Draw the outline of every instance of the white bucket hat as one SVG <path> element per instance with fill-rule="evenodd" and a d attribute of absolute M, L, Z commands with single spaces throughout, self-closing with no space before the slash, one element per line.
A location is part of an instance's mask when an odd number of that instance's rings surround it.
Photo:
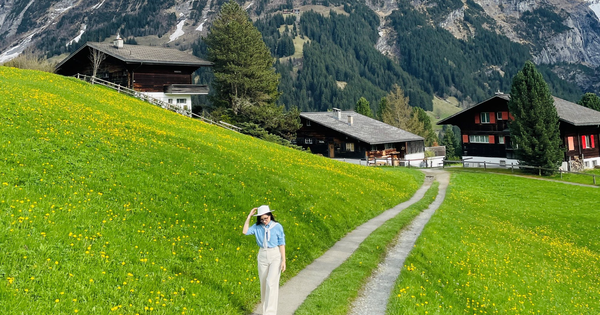
<path fill-rule="evenodd" d="M 268 213 L 272 212 L 274 211 L 270 209 L 268 205 L 263 205 L 259 207 L 258 206 L 257 212 L 258 213 L 253 216 L 261 216 Z"/>

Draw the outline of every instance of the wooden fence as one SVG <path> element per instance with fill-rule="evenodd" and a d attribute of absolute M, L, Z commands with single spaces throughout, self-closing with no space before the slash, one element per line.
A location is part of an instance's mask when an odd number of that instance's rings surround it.
<path fill-rule="evenodd" d="M 94 84 L 101 85 L 112 89 L 118 92 L 131 96 L 149 103 L 156 106 L 178 113 L 182 115 L 201 120 L 207 123 L 211 124 L 230 130 L 237 132 L 241 132 L 241 128 L 222 121 L 217 122 L 203 116 L 194 113 L 188 110 L 185 110 L 179 107 L 152 97 L 142 92 L 136 91 L 111 82 L 94 77 L 81 74 L 74 75 L 75 78 Z"/>
<path fill-rule="evenodd" d="M 442 168 L 446 167 L 446 164 L 462 164 L 464 169 L 465 164 L 477 164 L 477 167 L 482 167 L 481 164 L 485 170 L 488 166 L 498 168 L 511 169 L 511 173 L 514 173 L 514 168 L 521 169 L 530 169 L 537 170 L 540 177 L 542 175 L 542 171 L 546 171 L 556 173 L 556 172 L 560 173 L 561 180 L 563 178 L 563 174 L 572 174 L 588 176 L 592 177 L 593 183 L 596 186 L 596 175 L 578 172 L 565 171 L 561 169 L 553 169 L 543 168 L 539 166 L 529 166 L 521 164 L 506 164 L 494 163 L 485 161 L 463 160 L 451 161 L 453 160 L 444 160 Z"/>

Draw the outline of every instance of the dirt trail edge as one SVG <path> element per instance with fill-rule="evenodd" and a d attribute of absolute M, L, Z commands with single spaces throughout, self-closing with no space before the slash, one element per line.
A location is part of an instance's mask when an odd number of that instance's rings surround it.
<path fill-rule="evenodd" d="M 389 298 L 405 261 L 420 234 L 431 217 L 443 202 L 448 184 L 450 175 L 447 172 L 438 170 L 424 170 L 425 174 L 434 175 L 439 183 L 439 188 L 437 197 L 431 205 L 414 219 L 409 226 L 400 233 L 395 241 L 395 245 L 389 249 L 384 260 L 378 267 L 378 268 L 363 287 L 361 293 L 352 304 L 349 314 L 354 315 L 385 315 Z"/>
<path fill-rule="evenodd" d="M 293 315 L 299 306 L 303 303 L 307 296 L 323 282 L 330 274 L 335 269 L 348 259 L 351 255 L 368 236 L 385 222 L 395 216 L 403 210 L 422 199 L 425 193 L 430 187 L 433 181 L 433 177 L 427 176 L 425 182 L 409 200 L 387 210 L 378 216 L 368 221 L 349 233 L 339 241 L 332 247 L 295 276 L 286 282 L 280 289 L 279 294 L 278 315 Z M 262 309 L 259 303 L 255 308 L 254 314 L 262 314 Z"/>

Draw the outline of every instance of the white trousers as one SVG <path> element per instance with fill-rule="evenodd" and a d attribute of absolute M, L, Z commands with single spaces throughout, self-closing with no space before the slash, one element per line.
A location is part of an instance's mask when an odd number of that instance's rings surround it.
<path fill-rule="evenodd" d="M 260 248 L 258 255 L 258 271 L 261 289 L 261 298 L 263 309 L 263 315 L 277 315 L 278 298 L 279 284 L 281 272 L 281 254 L 278 247 L 274 248 Z"/>

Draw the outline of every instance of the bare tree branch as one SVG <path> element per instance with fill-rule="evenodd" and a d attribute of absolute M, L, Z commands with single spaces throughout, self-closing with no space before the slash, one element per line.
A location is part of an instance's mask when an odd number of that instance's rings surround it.
<path fill-rule="evenodd" d="M 97 73 L 98 70 L 102 62 L 106 59 L 106 55 L 102 52 L 96 49 L 90 48 L 90 54 L 88 57 L 92 64 L 93 71 L 92 76 L 92 77 L 96 77 Z"/>

